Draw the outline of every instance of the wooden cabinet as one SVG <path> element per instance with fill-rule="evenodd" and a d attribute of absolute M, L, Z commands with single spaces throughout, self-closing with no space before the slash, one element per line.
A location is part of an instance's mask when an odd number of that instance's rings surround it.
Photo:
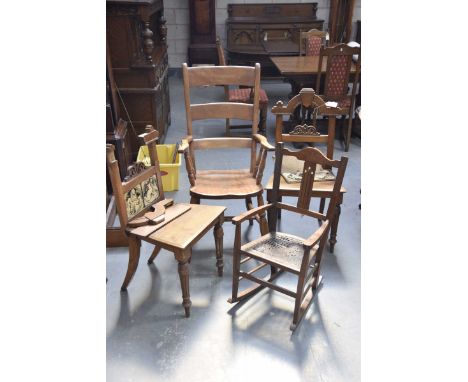
<path fill-rule="evenodd" d="M 167 31 L 166 22 L 163 15 L 163 0 L 107 0 L 106 4 L 108 53 L 113 77 L 115 81 L 119 106 L 119 113 L 118 117 L 128 121 L 131 128 L 132 152 L 135 159 L 139 144 L 137 140 L 137 135 L 144 132 L 145 125 L 151 124 L 158 130 L 163 141 L 170 122 L 170 112 L 168 78 L 168 62 L 166 38 Z"/>
<path fill-rule="evenodd" d="M 189 0 L 190 20 L 190 44 L 188 49 L 189 65 L 200 64 L 217 64 L 216 37 L 215 6 L 215 0 Z"/>
<path fill-rule="evenodd" d="M 322 31 L 324 21 L 316 18 L 317 3 L 291 4 L 228 4 L 228 17 L 226 21 L 227 35 L 227 50 L 229 57 L 229 64 L 234 65 L 254 65 L 257 61 L 262 65 L 262 78 L 275 77 L 281 76 L 269 58 L 273 56 L 299 55 L 300 32 L 314 28 Z"/>

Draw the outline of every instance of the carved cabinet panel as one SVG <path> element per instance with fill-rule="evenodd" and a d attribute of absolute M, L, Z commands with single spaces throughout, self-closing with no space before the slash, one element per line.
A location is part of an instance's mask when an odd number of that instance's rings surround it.
<path fill-rule="evenodd" d="M 119 103 L 119 117 L 128 121 L 134 158 L 138 150 L 137 134 L 143 133 L 146 125 L 151 124 L 158 130 L 163 141 L 170 122 L 169 90 L 167 85 L 168 67 L 168 62 L 166 38 L 167 32 L 166 22 L 163 13 L 163 0 L 106 0 L 106 21 L 108 52 Z"/>

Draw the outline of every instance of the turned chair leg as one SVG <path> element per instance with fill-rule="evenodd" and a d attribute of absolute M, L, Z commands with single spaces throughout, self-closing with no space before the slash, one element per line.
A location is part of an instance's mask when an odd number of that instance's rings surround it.
<path fill-rule="evenodd" d="M 216 264 L 218 272 L 218 276 L 221 277 L 223 276 L 223 265 L 224 267 L 223 258 L 223 238 L 224 234 L 222 226 L 223 222 L 223 215 L 221 215 L 221 216 L 216 224 L 215 224 L 213 232 L 215 240 L 216 254 Z"/>
<path fill-rule="evenodd" d="M 240 252 L 236 249 L 234 249 L 233 256 L 233 266 L 232 293 L 232 297 L 228 299 L 228 303 L 233 303 L 238 301 L 238 295 L 239 279 L 240 265 L 241 257 Z"/>
<path fill-rule="evenodd" d="M 190 308 L 192 304 L 190 299 L 189 284 L 189 266 L 187 261 L 183 262 L 178 261 L 178 270 L 180 281 L 182 292 L 182 296 L 183 300 L 182 304 L 184 308 L 186 317 L 190 317 Z"/>
<path fill-rule="evenodd" d="M 129 259 L 127 271 L 124 281 L 121 287 L 121 291 L 126 291 L 128 286 L 134 275 L 138 266 L 140 255 L 141 240 L 134 236 L 129 236 Z"/>
<path fill-rule="evenodd" d="M 330 247 L 330 252 L 333 253 L 334 251 L 334 247 L 337 241 L 336 236 L 337 238 L 337 231 L 341 209 L 341 203 L 336 205 L 334 216 L 331 224 L 330 233 L 330 237 L 329 241 Z"/>
<path fill-rule="evenodd" d="M 326 198 L 320 198 L 319 212 L 323 214 L 325 206 Z M 319 226 L 323 225 L 322 224 L 322 222 L 319 218 L 318 221 Z"/>

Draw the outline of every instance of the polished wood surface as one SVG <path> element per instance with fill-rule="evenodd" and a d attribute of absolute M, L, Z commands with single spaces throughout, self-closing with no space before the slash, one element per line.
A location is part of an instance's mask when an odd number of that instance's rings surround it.
<path fill-rule="evenodd" d="M 265 137 L 257 134 L 259 115 L 259 99 L 260 65 L 256 64 L 254 68 L 248 67 L 219 66 L 215 67 L 189 67 L 184 63 L 182 69 L 183 77 L 187 127 L 187 137 L 183 140 L 178 152 L 184 155 L 187 172 L 190 184 L 191 204 L 199 204 L 202 199 L 245 199 L 246 209 L 253 209 L 252 198 L 256 197 L 259 205 L 263 205 L 263 188 L 261 184 L 266 161 L 267 152 L 273 150 L 273 146 L 268 143 Z M 190 88 L 195 86 L 236 84 L 236 80 L 244 85 L 252 88 L 253 95 L 252 104 L 226 102 L 193 104 L 190 97 Z M 214 118 L 239 118 L 251 121 L 251 138 L 234 138 L 236 137 L 194 139 L 194 131 L 193 120 L 213 119 Z M 204 171 L 199 168 L 195 160 L 195 152 L 199 149 L 220 149 L 224 150 L 223 156 L 228 159 L 232 153 L 231 148 L 245 147 L 246 154 L 245 159 L 250 161 L 249 169 L 225 169 Z M 259 222 L 262 232 L 267 232 L 267 221 L 256 215 L 255 219 Z"/>
<path fill-rule="evenodd" d="M 280 72 L 281 74 L 286 76 L 293 75 L 315 75 L 319 73 L 319 56 L 290 56 L 288 57 L 272 57 L 271 59 L 274 64 Z M 327 58 L 325 57 L 322 63 L 322 71 L 326 71 L 327 65 Z M 356 73 L 357 67 L 354 61 L 351 66 L 351 73 Z"/>
<path fill-rule="evenodd" d="M 333 159 L 334 155 L 335 123 L 335 117 L 343 112 L 340 108 L 327 106 L 323 99 L 310 88 L 303 88 L 298 95 L 294 96 L 285 106 L 281 100 L 272 108 L 272 112 L 276 117 L 276 127 L 275 134 L 276 142 L 311 143 L 309 144 L 324 143 L 327 145 L 326 154 L 327 158 Z M 315 181 L 310 187 L 310 197 L 316 197 L 320 198 L 320 211 L 323 211 L 326 199 L 332 198 L 335 185 L 335 181 Z M 333 252 L 336 241 L 339 220 L 343 195 L 346 191 L 345 187 L 341 187 L 335 210 L 335 214 L 331 222 L 330 237 L 329 241 L 330 245 L 330 251 Z M 283 196 L 288 196 L 301 197 L 301 191 L 302 183 L 288 183 L 281 176 L 277 192 L 277 197 L 280 202 Z M 302 133 L 300 134 L 291 134 L 286 132 L 283 119 L 290 116 L 301 127 L 307 127 L 313 134 Z M 326 116 L 328 120 L 327 132 L 323 133 L 316 130 L 317 116 Z M 273 175 L 268 181 L 266 186 L 268 203 L 273 200 Z M 296 168 L 301 168 L 302 164 L 298 163 Z M 280 209 L 278 218 L 281 218 Z"/>
<path fill-rule="evenodd" d="M 230 64 L 239 65 L 252 65 L 258 61 L 262 67 L 262 78 L 276 78 L 280 75 L 270 60 L 271 56 L 298 55 L 299 49 L 300 33 L 314 28 L 322 31 L 324 21 L 316 16 L 318 7 L 318 3 L 298 3 L 287 4 L 228 4 L 228 17 L 226 21 L 227 49 Z"/>
<path fill-rule="evenodd" d="M 240 98 L 238 97 L 238 93 L 233 89 L 229 89 L 229 86 L 224 86 L 225 97 L 225 101 L 232 102 L 249 103 L 253 102 L 253 92 L 251 88 L 249 92 L 245 92 L 245 96 Z M 259 107 L 260 111 L 259 120 L 259 124 L 258 129 L 262 132 L 266 132 L 266 125 L 268 105 L 268 98 L 265 91 L 260 87 L 259 91 L 266 95 L 264 97 L 259 99 Z M 226 66 L 226 62 L 224 50 L 220 40 L 219 35 L 216 40 L 216 45 L 218 57 L 218 61 L 220 66 Z M 234 128 L 250 128 L 250 125 L 236 125 L 232 126 L 230 123 L 230 118 L 226 118 L 226 135 L 230 137 L 230 130 Z"/>
<path fill-rule="evenodd" d="M 165 199 L 161 178 L 161 172 L 157 155 L 156 144 L 159 134 L 149 125 L 144 133 L 139 136 L 147 146 L 150 158 L 150 165 L 147 169 L 141 161 L 129 167 L 127 178 L 122 183 L 119 173 L 119 165 L 114 153 L 114 148 L 111 144 L 106 146 L 106 158 L 114 195 L 116 208 L 123 229 L 128 238 L 129 252 L 129 259 L 127 271 L 121 289 L 125 292 L 137 269 L 140 256 L 141 240 L 156 245 L 148 261 L 148 265 L 152 263 L 162 248 L 172 251 L 178 263 L 178 269 L 182 291 L 183 305 L 186 317 L 189 317 L 191 304 L 189 290 L 189 263 L 191 258 L 193 245 L 209 230 L 213 227 L 216 251 L 216 266 L 218 270 L 218 275 L 222 277 L 223 269 L 222 249 L 223 243 L 223 226 L 225 206 L 214 206 L 179 204 L 174 205 L 172 199 Z M 135 196 L 137 200 L 141 199 L 137 210 L 133 211 Z"/>
<path fill-rule="evenodd" d="M 292 152 L 284 148 L 284 143 L 280 142 L 276 145 L 272 202 L 268 204 L 242 214 L 233 219 L 236 229 L 233 258 L 233 274 L 232 295 L 228 302 L 233 303 L 244 300 L 266 287 L 295 298 L 295 305 L 293 319 L 290 329 L 294 331 L 310 305 L 313 297 L 317 294 L 321 279 L 320 272 L 323 252 L 335 210 L 336 205 L 340 198 L 340 190 L 347 164 L 347 158 L 343 157 L 339 160 L 332 160 L 326 157 L 317 149 L 309 147 L 299 151 Z M 284 204 L 279 201 L 279 193 L 283 156 L 291 156 L 304 162 L 302 180 L 300 184 L 298 201 L 296 206 Z M 309 207 L 313 187 L 315 170 L 318 165 L 335 169 L 337 173 L 333 187 L 330 202 L 326 213 L 311 211 Z M 277 231 L 277 212 L 282 209 L 300 215 L 304 215 L 318 219 L 321 226 L 306 239 L 287 233 Z M 252 241 L 242 244 L 241 224 L 255 214 L 263 215 L 268 211 L 269 232 Z M 289 272 L 298 276 L 297 287 L 295 291 L 280 286 L 271 282 L 284 272 Z M 243 278 L 258 284 L 239 292 L 239 283 Z M 240 266 L 253 259 L 261 263 L 248 271 L 243 271 Z M 270 275 L 262 279 L 253 274 L 265 267 L 270 266 Z"/>

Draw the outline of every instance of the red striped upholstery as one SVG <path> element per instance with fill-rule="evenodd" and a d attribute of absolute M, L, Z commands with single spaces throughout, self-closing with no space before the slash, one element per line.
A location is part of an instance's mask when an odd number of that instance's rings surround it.
<path fill-rule="evenodd" d="M 251 89 L 249 88 L 242 88 L 240 89 L 230 89 L 229 92 L 229 101 L 232 102 L 250 103 L 250 95 Z M 268 103 L 268 98 L 266 93 L 264 89 L 260 89 L 259 96 L 259 102 L 262 103 Z"/>
<path fill-rule="evenodd" d="M 316 36 L 311 36 L 307 39 L 306 46 L 306 56 L 319 56 L 320 54 L 320 49 L 322 44 L 322 40 L 320 37 Z"/>

